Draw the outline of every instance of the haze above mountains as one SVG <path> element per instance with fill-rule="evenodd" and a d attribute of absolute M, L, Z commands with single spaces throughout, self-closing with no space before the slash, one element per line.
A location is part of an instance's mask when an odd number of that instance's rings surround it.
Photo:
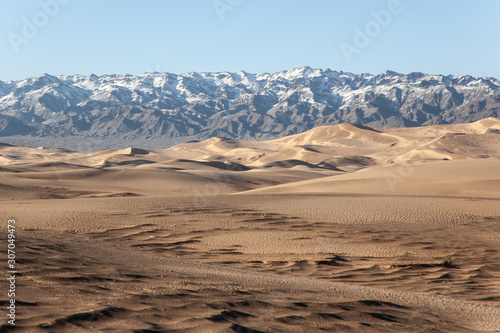
<path fill-rule="evenodd" d="M 332 125 L 346 122 L 369 126 L 413 127 L 425 125 L 467 123 L 490 117 L 500 117 L 500 81 L 494 78 L 476 78 L 469 76 L 449 76 L 414 73 L 406 75 L 388 71 L 378 75 L 349 73 L 303 67 L 271 74 L 250 74 L 242 71 L 234 73 L 189 73 L 178 75 L 167 73 L 153 73 L 136 76 L 129 75 L 53 76 L 46 74 L 20 81 L 0 82 L 0 141 L 17 145 L 56 146 L 85 151 L 136 146 L 147 148 L 163 148 L 191 140 L 202 140 L 217 136 L 235 139 L 259 140 L 278 138 L 303 132 L 317 126 Z"/>

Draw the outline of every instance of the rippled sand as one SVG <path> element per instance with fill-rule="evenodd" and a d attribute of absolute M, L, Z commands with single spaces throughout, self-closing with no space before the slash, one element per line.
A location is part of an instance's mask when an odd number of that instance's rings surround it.
<path fill-rule="evenodd" d="M 55 148 L 50 149 L 0 146 L 0 211 L 3 222 L 15 217 L 17 228 L 17 332 L 308 332 L 325 331 L 360 332 L 500 332 L 500 120 L 487 119 L 471 124 L 400 129 L 390 128 L 373 129 L 346 124 L 317 128 L 302 134 L 270 141 L 254 142 L 217 138 L 161 150 L 132 148 L 83 154 Z M 4 269 L 0 289 L 8 290 Z M 6 292 L 2 292 L 1 305 L 7 306 Z M 0 331 L 10 330 L 4 321 Z M 7 239 L 4 227 L 0 237 Z"/>

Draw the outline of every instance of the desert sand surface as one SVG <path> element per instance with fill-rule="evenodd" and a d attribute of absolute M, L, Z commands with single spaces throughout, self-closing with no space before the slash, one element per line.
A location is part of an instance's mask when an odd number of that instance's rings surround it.
<path fill-rule="evenodd" d="M 87 153 L 54 148 L 0 145 L 0 197 L 2 260 L 7 261 L 7 220 L 16 220 L 16 328 L 12 328 L 3 315 L 0 331 L 49 332 L 500 332 L 500 119 L 490 118 L 469 124 L 432 126 L 417 128 L 371 128 L 349 124 L 314 128 L 304 133 L 269 141 L 242 141 L 219 138 L 186 143 L 167 149 L 147 150 L 136 147 Z M 7 269 L 1 270 L 1 307 L 7 307 Z"/>

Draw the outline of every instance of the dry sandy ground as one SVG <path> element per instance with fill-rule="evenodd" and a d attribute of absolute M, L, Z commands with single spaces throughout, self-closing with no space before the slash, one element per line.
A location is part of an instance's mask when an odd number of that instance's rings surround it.
<path fill-rule="evenodd" d="M 500 332 L 500 120 L 489 118 L 472 124 L 410 128 L 369 128 L 347 124 L 317 128 L 301 134 L 270 141 L 252 142 L 215 138 L 202 142 L 187 143 L 165 150 L 122 149 L 83 154 L 65 150 L 0 145 L 0 203 L 2 262 L 7 261 L 7 219 L 16 219 L 16 283 L 17 325 L 13 331 L 26 332 L 475 332 Z M 7 269 L 1 270 L 0 301 L 4 310 L 8 303 Z M 12 330 L 3 313 L 0 332 Z"/>

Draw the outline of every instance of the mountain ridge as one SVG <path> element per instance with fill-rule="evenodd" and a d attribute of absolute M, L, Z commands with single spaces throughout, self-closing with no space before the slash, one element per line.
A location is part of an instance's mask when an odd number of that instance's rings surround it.
<path fill-rule="evenodd" d="M 484 118 L 500 116 L 500 81 L 491 77 L 429 75 L 419 72 L 404 74 L 388 71 L 375 75 L 299 67 L 274 73 L 251 74 L 244 71 L 232 72 L 194 72 L 177 75 L 169 73 L 147 73 L 140 75 L 44 75 L 23 80 L 0 82 L 0 136 L 2 141 L 19 145 L 23 144 L 64 142 L 67 148 L 74 148 L 71 143 L 86 141 L 96 149 L 110 148 L 127 141 L 132 145 L 148 142 L 154 146 L 165 147 L 191 140 L 201 140 L 216 136 L 238 139 L 271 139 L 299 133 L 318 126 L 333 125 L 345 122 L 372 127 L 410 127 L 440 124 L 470 123 Z"/>

